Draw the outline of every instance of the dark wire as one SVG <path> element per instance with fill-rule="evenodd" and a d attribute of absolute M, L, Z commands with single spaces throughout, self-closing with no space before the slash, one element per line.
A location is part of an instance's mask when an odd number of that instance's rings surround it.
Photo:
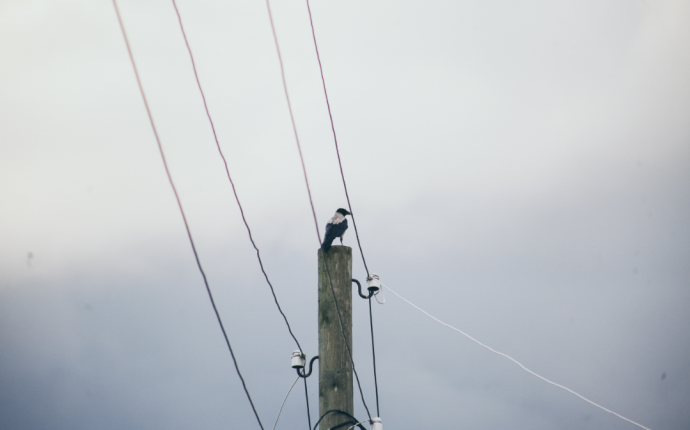
<path fill-rule="evenodd" d="M 316 232 L 319 239 L 319 244 L 321 243 L 320 234 L 318 228 L 318 223 L 312 198 L 308 179 L 300 143 L 295 122 L 288 91 L 286 81 L 283 63 L 280 49 L 274 24 L 269 0 L 266 0 L 266 4 L 275 44 L 280 66 L 282 81 L 291 120 L 292 126 L 296 141 L 301 162 L 303 169 L 303 173 L 307 189 L 312 212 L 316 227 Z"/>
<path fill-rule="evenodd" d="M 369 304 L 370 322 L 371 331 L 372 347 L 373 365 L 375 385 L 376 398 L 377 414 L 380 418 L 379 399 L 377 382 L 376 363 L 375 354 L 374 339 L 373 320 L 371 299 L 372 294 L 371 291 L 368 300 Z"/>
<path fill-rule="evenodd" d="M 318 48 L 309 0 L 306 1 L 312 32 L 313 39 L 318 62 L 319 65 L 321 78 L 331 124 L 340 171 L 343 184 L 350 213 L 352 219 L 358 245 L 368 278 L 370 276 L 359 237 L 354 214 L 351 205 L 340 156 L 338 143 L 332 114 L 326 87 L 326 85 L 322 65 Z"/>
<path fill-rule="evenodd" d="M 273 287 L 264 268 L 259 250 L 254 241 L 252 235 L 251 230 L 248 224 L 233 181 L 231 177 L 226 159 L 220 146 L 215 128 L 200 81 L 197 71 L 193 55 L 183 26 L 181 17 L 175 0 L 171 0 L 177 15 L 180 27 L 190 58 L 196 80 L 203 102 L 204 106 L 213 134 L 218 151 L 223 161 L 228 179 L 231 185 L 235 199 L 240 211 L 242 219 L 246 227 L 251 243 L 255 250 L 260 266 L 262 272 L 269 286 L 278 310 L 283 317 L 290 334 L 296 343 L 300 351 L 303 352 L 301 347 L 297 339 L 293 333 L 290 325 L 286 316 L 282 310 Z"/>
<path fill-rule="evenodd" d="M 307 427 L 311 430 L 311 421 L 309 404 L 309 400 L 307 386 L 307 378 L 301 378 L 304 380 L 305 390 L 305 394 L 307 407 L 308 423 L 309 427 Z"/>
<path fill-rule="evenodd" d="M 315 425 L 313 429 L 314 430 L 316 430 L 316 428 L 319 424 L 327 415 L 332 413 L 336 413 L 344 415 L 353 420 L 355 424 L 363 430 L 365 430 L 364 428 L 356 418 L 352 415 L 344 411 L 340 410 L 332 409 L 334 410 L 329 410 L 324 413 L 319 419 Z"/>
<path fill-rule="evenodd" d="M 137 82 L 159 150 L 164 167 L 179 208 L 195 258 L 198 268 L 202 276 L 209 297 L 216 316 L 232 358 L 236 371 L 241 381 L 244 390 L 259 424 L 262 430 L 264 429 L 238 366 L 236 358 L 225 330 L 210 289 L 205 273 L 202 268 L 186 217 L 179 197 L 171 176 L 164 153 L 143 88 L 134 59 L 116 0 L 112 0 L 113 4 L 126 45 L 130 60 L 133 67 Z"/>
<path fill-rule="evenodd" d="M 347 341 L 346 335 L 344 329 L 338 303 L 333 286 L 329 268 L 327 262 L 325 252 L 321 247 L 321 252 L 326 269 L 329 280 L 330 288 L 332 293 L 340 327 L 344 342 L 347 348 L 348 353 L 353 369 L 354 373 L 360 393 L 363 404 L 367 412 L 368 417 L 371 421 L 371 415 L 367 405 L 364 399 L 363 393 L 358 375 L 356 370 L 355 365 L 350 347 Z"/>
<path fill-rule="evenodd" d="M 354 214 L 352 209 L 341 160 L 335 128 L 326 86 L 324 74 L 317 42 L 309 0 L 306 0 L 316 55 L 319 66 L 322 83 L 333 135 L 342 180 L 350 213 L 352 220 L 358 245 L 365 269 L 368 277 L 370 277 L 367 264 L 364 256 L 357 228 Z M 374 348 L 373 325 L 373 321 L 371 307 L 371 298 L 369 298 L 370 317 L 372 338 L 373 368 L 374 372 L 377 412 L 378 416 L 380 416 L 379 408 L 378 387 L 376 373 L 376 365 Z"/>
<path fill-rule="evenodd" d="M 315 226 L 317 236 L 319 245 L 321 245 L 321 239 L 318 226 L 318 222 L 311 193 L 306 169 L 299 139 L 287 87 L 283 63 L 272 14 L 269 0 L 266 0 L 266 4 L 280 66 L 282 81 L 295 137 L 301 162 L 304 177 Z M 347 347 L 350 360 L 353 366 L 353 371 L 356 377 L 362 401 L 370 419 L 371 417 L 368 408 L 364 399 L 363 393 L 350 348 L 346 338 L 339 309 L 325 255 L 323 249 L 321 248 L 325 266 L 327 270 L 331 290 L 333 295 L 336 308 L 343 337 L 344 342 Z"/>

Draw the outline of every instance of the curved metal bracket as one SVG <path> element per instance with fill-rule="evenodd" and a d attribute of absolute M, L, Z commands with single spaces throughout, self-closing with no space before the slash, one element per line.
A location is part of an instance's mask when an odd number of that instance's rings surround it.
<path fill-rule="evenodd" d="M 299 377 L 305 378 L 309 377 L 312 373 L 313 368 L 313 364 L 315 360 L 319 359 L 319 355 L 315 356 L 310 360 L 309 367 L 309 372 L 305 374 L 300 372 L 300 368 L 296 368 L 297 373 Z"/>
<path fill-rule="evenodd" d="M 363 298 L 364 299 L 368 299 L 372 296 L 370 295 L 366 295 L 362 294 L 362 290 L 361 285 L 359 281 L 355 279 L 352 279 L 352 282 L 356 283 L 358 287 L 358 290 L 359 296 Z"/>
<path fill-rule="evenodd" d="M 348 424 L 353 424 L 358 427 L 362 430 L 366 430 L 358 420 L 352 415 L 344 411 L 340 410 L 334 410 L 329 410 L 324 413 L 319 419 L 314 426 L 314 430 L 318 427 L 320 423 L 328 414 L 335 413 L 339 414 L 344 415 L 349 418 L 349 420 L 336 426 L 330 428 L 333 429 L 338 428 Z"/>

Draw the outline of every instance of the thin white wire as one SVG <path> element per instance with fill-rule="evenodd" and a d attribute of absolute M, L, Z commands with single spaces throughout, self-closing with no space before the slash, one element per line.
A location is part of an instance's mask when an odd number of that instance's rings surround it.
<path fill-rule="evenodd" d="M 381 287 L 374 295 L 374 297 L 377 302 L 382 305 L 386 303 L 385 293 Z M 383 302 L 379 301 L 377 297 L 380 293 L 383 293 Z"/>
<path fill-rule="evenodd" d="M 495 350 L 479 341 L 466 333 L 438 319 L 417 306 L 395 292 L 391 288 L 381 284 L 395 295 L 410 305 L 444 326 L 456 331 L 483 347 L 495 353 L 508 359 L 516 364 L 529 373 L 546 382 L 569 392 L 575 395 L 585 401 L 593 405 L 628 422 L 646 430 L 652 430 L 619 414 L 600 405 L 588 399 L 576 392 L 562 385 L 556 383 L 545 378 L 524 366 L 524 365 L 508 355 Z"/>
<path fill-rule="evenodd" d="M 365 422 L 369 421 L 370 420 L 365 420 L 363 421 L 362 421 L 348 428 L 348 430 L 351 430 L 357 426 Z"/>
<path fill-rule="evenodd" d="M 298 376 L 291 386 L 286 395 L 282 403 L 275 422 L 273 428 L 273 430 L 275 430 L 277 423 L 282 412 L 283 407 L 290 393 L 299 379 L 301 378 Z"/>

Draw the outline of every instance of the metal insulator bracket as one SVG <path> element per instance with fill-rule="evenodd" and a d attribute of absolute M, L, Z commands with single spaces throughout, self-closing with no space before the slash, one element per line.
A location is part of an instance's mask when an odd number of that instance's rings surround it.
<path fill-rule="evenodd" d="M 381 286 L 381 285 L 378 274 L 372 273 L 367 278 L 367 287 L 369 291 L 369 295 L 370 297 L 380 290 Z"/>
<path fill-rule="evenodd" d="M 300 352 L 302 351 L 298 350 L 294 350 L 292 354 L 291 364 L 292 368 L 298 369 L 300 368 L 304 368 L 305 366 L 305 355 Z"/>
<path fill-rule="evenodd" d="M 370 422 L 370 430 L 381 430 L 383 429 L 381 419 L 378 417 L 374 417 L 376 418 L 372 418 Z"/>
<path fill-rule="evenodd" d="M 368 299 L 372 296 L 370 295 L 365 295 L 362 293 L 362 289 L 361 285 L 359 281 L 355 279 L 352 279 L 352 282 L 357 284 L 358 288 L 358 292 L 361 298 L 362 297 L 364 299 Z"/>
<path fill-rule="evenodd" d="M 309 367 L 309 372 L 305 374 L 304 370 L 300 371 L 300 368 L 297 368 L 297 373 L 299 377 L 305 378 L 309 377 L 312 373 L 313 368 L 313 364 L 315 360 L 319 359 L 319 356 L 315 356 L 310 360 Z"/>

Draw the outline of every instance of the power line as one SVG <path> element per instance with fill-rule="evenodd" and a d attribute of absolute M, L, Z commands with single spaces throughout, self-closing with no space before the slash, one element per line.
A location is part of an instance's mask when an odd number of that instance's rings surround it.
<path fill-rule="evenodd" d="M 284 67 L 281 54 L 270 5 L 270 0 L 266 0 L 266 4 L 277 53 L 279 61 L 283 86 L 289 111 L 294 134 L 300 158 L 307 191 L 315 225 L 315 229 L 319 245 L 321 245 L 321 238 L 316 214 L 311 193 L 306 169 L 292 109 L 286 82 Z M 355 366 L 351 350 L 346 338 L 338 304 L 333 285 L 324 250 L 320 248 L 328 275 L 330 287 L 332 292 L 343 339 L 348 351 L 349 356 L 357 382 L 362 401 L 371 420 L 371 415 L 364 399 L 362 388 Z"/>
<path fill-rule="evenodd" d="M 652 430 L 648 428 L 598 404 L 590 400 L 576 392 L 564 386 L 554 382 L 544 377 L 529 369 L 515 359 L 504 353 L 498 351 L 486 345 L 464 332 L 438 319 L 403 297 L 390 288 L 382 284 L 381 285 L 404 301 L 437 322 L 461 334 L 481 346 L 496 354 L 504 357 L 516 364 L 527 372 L 548 383 L 571 393 L 594 406 L 618 417 L 645 430 Z"/>
<path fill-rule="evenodd" d="M 281 414 L 283 409 L 283 407 L 290 393 L 299 379 L 301 378 L 298 376 L 293 383 L 287 393 L 282 403 L 278 413 L 272 430 L 275 430 L 276 427 Z"/>
<path fill-rule="evenodd" d="M 176 199 L 194 255 L 199 270 L 201 274 L 210 300 L 230 353 L 237 373 L 241 381 L 243 388 L 258 422 L 262 430 L 264 429 L 256 409 L 246 386 L 246 384 L 239 369 L 237 361 L 217 308 L 204 271 L 203 270 L 180 199 L 170 173 L 159 136 L 157 132 L 136 65 L 116 0 L 112 0 L 113 4 L 126 45 L 130 60 L 133 67 L 136 79 L 147 113 L 159 150 L 164 167 L 170 184 Z"/>
<path fill-rule="evenodd" d="M 336 133 L 325 81 L 322 65 L 318 48 L 309 0 L 306 0 L 314 44 L 320 71 L 321 79 L 328 111 L 333 135 L 338 161 L 342 180 L 350 213 L 355 231 L 356 238 L 367 276 L 370 276 L 365 258 L 363 252 L 357 229 L 355 217 L 351 205 L 349 195 L 343 170 Z"/>
<path fill-rule="evenodd" d="M 334 410 L 329 410 L 324 413 L 319 419 L 315 425 L 314 430 L 318 427 L 323 418 L 330 414 L 338 414 L 343 415 L 349 418 L 352 422 L 346 422 L 346 424 L 354 423 L 354 425 L 359 427 L 363 430 L 365 430 L 361 424 L 367 420 L 359 422 L 353 415 L 341 410 L 332 409 Z M 336 426 L 340 428 L 340 425 Z"/>
<path fill-rule="evenodd" d="M 371 336 L 372 342 L 372 350 L 373 366 L 375 387 L 377 414 L 380 418 L 379 399 L 377 381 L 376 362 L 374 341 L 373 318 L 372 312 L 371 293 L 368 299 L 370 319 Z"/>
<path fill-rule="evenodd" d="M 307 379 L 308 378 L 304 377 L 305 394 L 306 400 L 307 409 L 308 421 L 309 429 L 311 430 L 311 418 L 309 406 L 309 398 L 307 386 Z"/>
<path fill-rule="evenodd" d="M 355 366 L 350 346 L 349 346 L 345 332 L 339 307 L 336 295 L 334 290 L 330 272 L 327 262 L 325 252 L 323 248 L 320 248 L 327 273 L 330 287 L 333 297 L 339 324 L 345 345 L 346 345 L 349 357 L 352 364 L 354 374 L 357 381 L 358 386 L 363 404 L 366 410 L 370 420 L 371 420 L 371 415 L 367 405 L 364 399 L 363 393 L 358 375 Z"/>
<path fill-rule="evenodd" d="M 293 130 L 297 145 L 299 154 L 303 169 L 303 173 L 306 185 L 316 230 L 317 237 L 319 237 L 319 245 L 321 242 L 320 235 L 318 227 L 318 223 L 313 202 L 308 179 L 302 152 L 295 121 L 292 109 L 286 81 L 282 57 L 276 33 L 269 0 L 266 0 L 266 4 L 277 53 L 280 66 L 282 82 L 290 116 Z"/>
<path fill-rule="evenodd" d="M 286 324 L 289 332 L 296 343 L 301 352 L 303 352 L 301 346 L 293 332 L 286 316 L 279 303 L 273 286 L 264 268 L 259 249 L 253 239 L 251 230 L 246 219 L 234 182 L 231 177 L 227 161 L 221 148 L 216 131 L 207 103 L 204 92 L 201 85 L 192 51 L 185 32 L 180 13 L 175 0 L 171 0 L 178 18 L 181 31 L 189 54 L 195 77 L 203 102 L 206 114 L 208 118 L 213 134 L 218 151 L 223 161 L 227 177 L 231 185 L 233 193 L 241 214 L 242 219 L 247 230 L 252 245 L 256 252 L 257 258 L 259 262 L 261 270 L 269 286 L 276 305 Z"/>
<path fill-rule="evenodd" d="M 317 42 L 309 0 L 306 0 L 313 40 L 321 77 L 323 89 L 333 135 L 335 147 L 339 165 L 339 168 L 343 184 L 349 211 L 352 219 L 358 245 L 367 276 L 370 277 L 370 275 L 359 237 L 355 217 L 352 208 L 342 165 L 334 122 L 331 110 L 323 69 Z M 377 411 L 377 415 L 380 416 L 377 378 L 376 371 L 376 366 L 373 329 L 373 320 L 371 306 L 371 298 L 369 298 L 369 305 L 371 329 L 372 341 L 372 347 L 373 367 L 376 399 Z"/>

